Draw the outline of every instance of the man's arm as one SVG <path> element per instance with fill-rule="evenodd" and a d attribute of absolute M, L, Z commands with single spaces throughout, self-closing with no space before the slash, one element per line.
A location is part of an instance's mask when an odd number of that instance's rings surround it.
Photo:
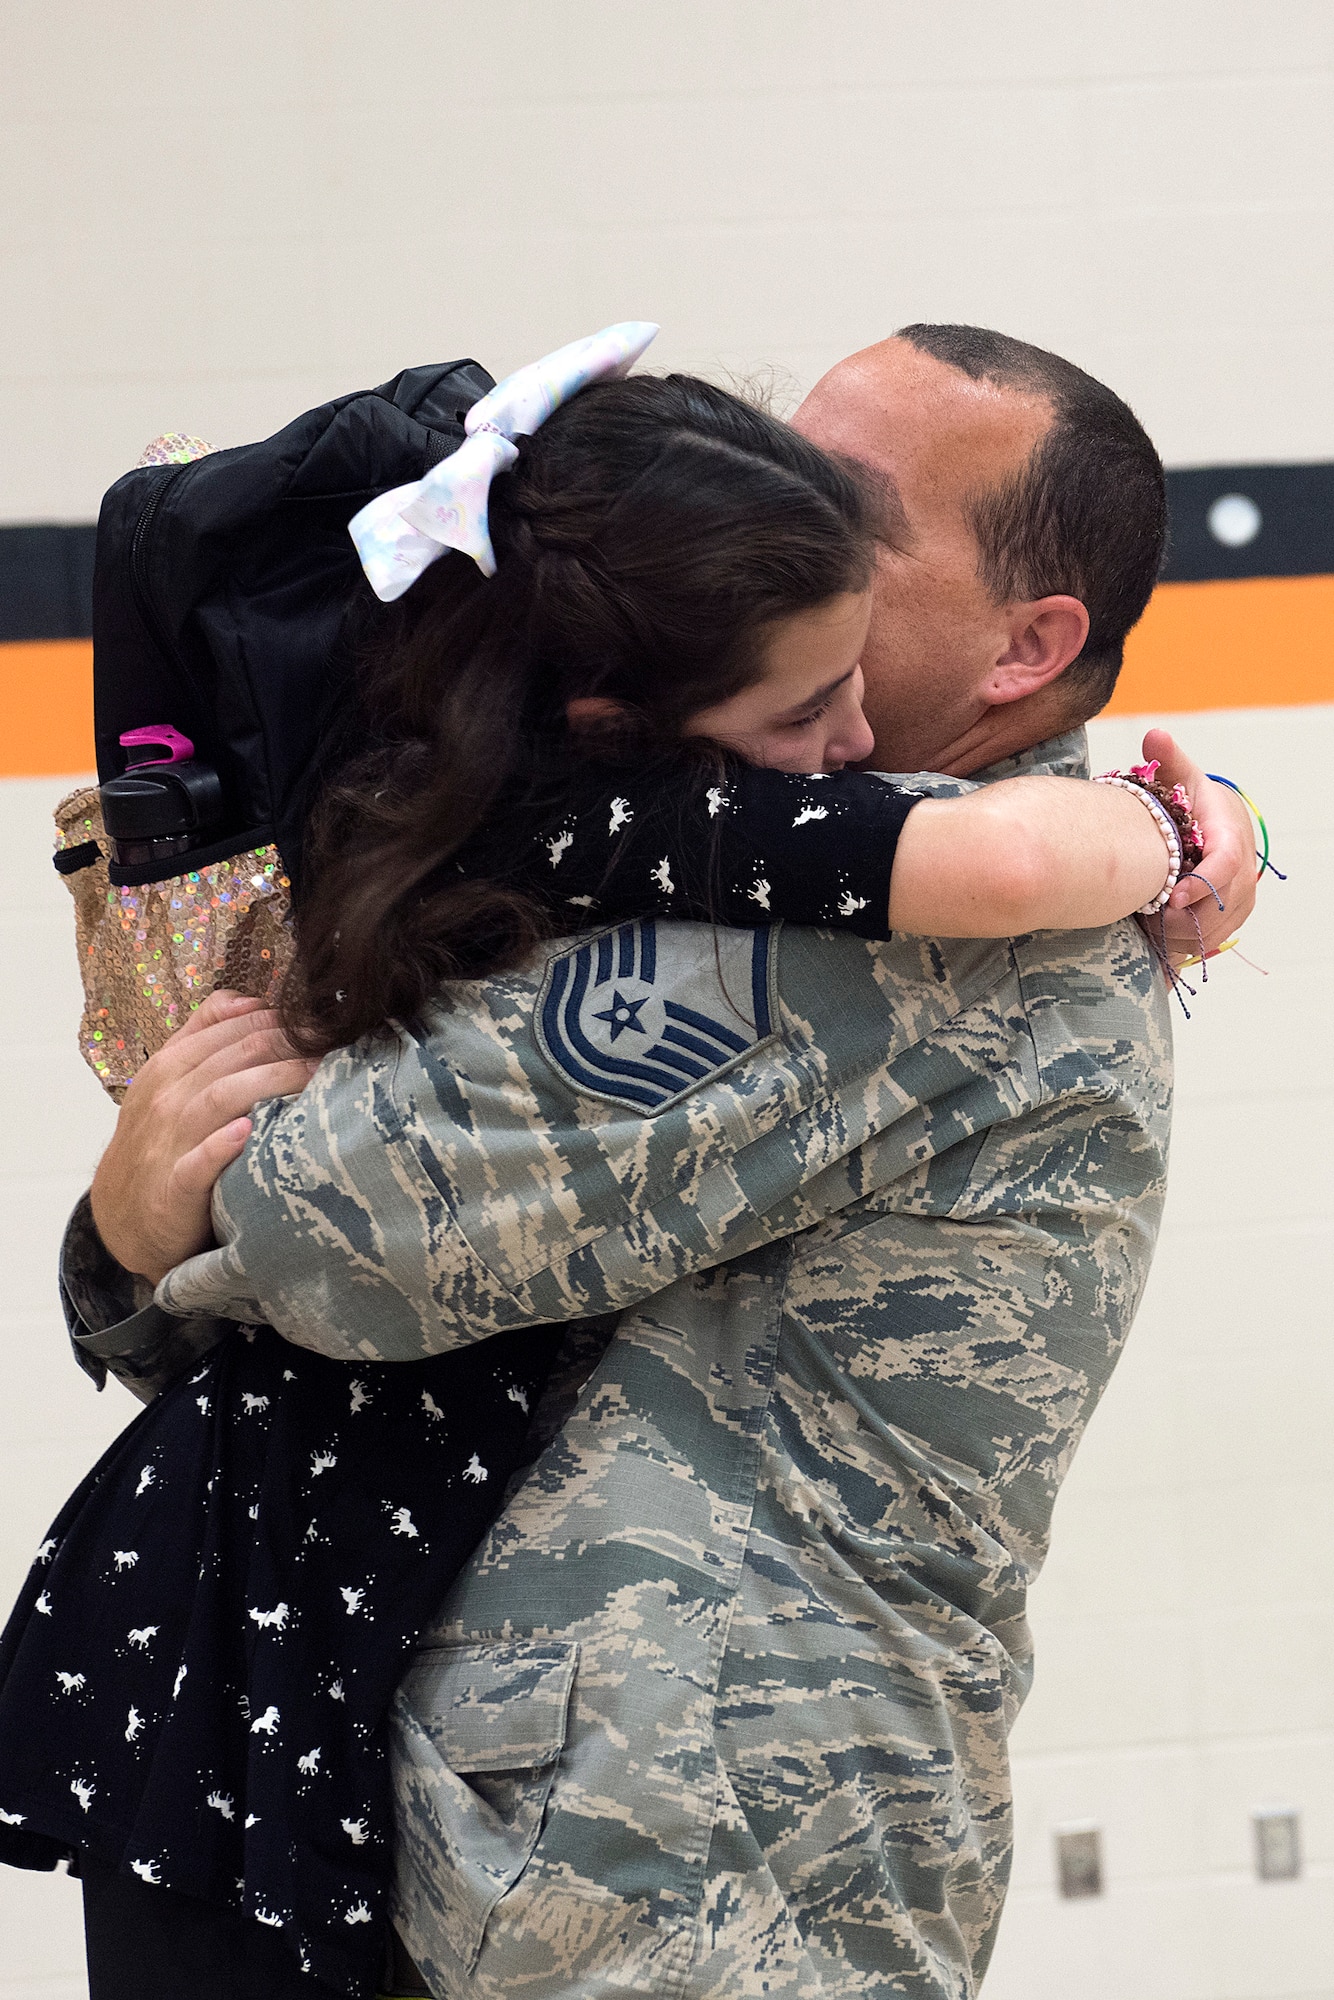
<path fill-rule="evenodd" d="M 59 1284 L 61 1301 L 76 1360 L 101 1390 L 110 1372 L 141 1401 L 148 1402 L 218 1343 L 231 1328 L 228 1322 L 202 1317 L 184 1321 L 155 1304 L 152 1284 L 123 1268 L 105 1249 L 92 1218 L 89 1196 L 83 1195 L 69 1220 L 61 1250 Z"/>
<path fill-rule="evenodd" d="M 967 1136 L 950 1109 L 923 1109 L 913 1051 L 948 1020 L 1014 977 L 1006 943 L 870 943 L 799 930 L 768 938 L 774 1028 L 745 1059 L 724 1062 L 654 1114 L 607 1099 L 564 1076 L 540 1042 L 540 972 L 477 983 L 470 1005 L 441 1015 L 430 1036 L 330 1055 L 300 1097 L 263 1106 L 244 1156 L 221 1179 L 213 1210 L 221 1245 L 176 1267 L 158 1289 L 157 1304 L 178 1315 L 270 1323 L 288 1338 L 339 1359 L 413 1360 L 520 1325 L 561 1322 L 620 1310 L 704 1267 L 810 1224 L 864 1193 L 869 1179 L 859 1150 L 872 1135 L 890 1135 L 875 1174 L 900 1173 L 914 1150 Z M 677 926 L 658 942 L 658 976 L 674 954 L 680 992 L 699 1000 L 719 978 L 715 936 L 704 927 Z"/>

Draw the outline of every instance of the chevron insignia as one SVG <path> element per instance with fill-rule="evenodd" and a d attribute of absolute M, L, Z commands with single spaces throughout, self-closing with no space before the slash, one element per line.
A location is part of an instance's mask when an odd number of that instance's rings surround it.
<path fill-rule="evenodd" d="M 710 926 L 645 919 L 624 924 L 578 944 L 549 961 L 538 1001 L 538 1033 L 544 1054 L 560 1076 L 581 1093 L 597 1095 L 650 1116 L 665 1109 L 743 1059 L 775 1033 L 772 993 L 777 926 L 748 931 L 714 930 Z"/>

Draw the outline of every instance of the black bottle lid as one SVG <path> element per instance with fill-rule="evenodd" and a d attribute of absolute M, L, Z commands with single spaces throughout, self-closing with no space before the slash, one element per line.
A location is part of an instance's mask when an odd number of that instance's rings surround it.
<path fill-rule="evenodd" d="M 100 789 L 103 821 L 108 837 L 116 844 L 203 834 L 222 814 L 222 792 L 217 773 L 209 766 L 191 760 L 141 767 L 105 782 Z"/>

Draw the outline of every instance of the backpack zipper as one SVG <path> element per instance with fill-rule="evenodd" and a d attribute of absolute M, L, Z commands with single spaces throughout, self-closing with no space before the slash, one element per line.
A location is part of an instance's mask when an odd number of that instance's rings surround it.
<path fill-rule="evenodd" d="M 128 565 L 131 594 L 142 625 L 163 658 L 177 670 L 197 703 L 202 701 L 201 691 L 191 669 L 169 642 L 152 608 L 147 572 L 150 534 L 168 489 L 196 460 L 173 467 L 159 481 L 141 509 L 131 535 Z"/>

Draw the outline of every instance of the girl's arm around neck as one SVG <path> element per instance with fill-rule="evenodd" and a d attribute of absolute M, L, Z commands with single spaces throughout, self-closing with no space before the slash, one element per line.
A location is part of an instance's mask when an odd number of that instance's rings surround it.
<path fill-rule="evenodd" d="M 1152 814 L 1130 792 L 1082 780 L 1043 776 L 1026 776 L 1002 781 L 954 799 L 923 799 L 909 815 L 899 836 L 890 887 L 888 918 L 892 931 L 946 937 L 1004 937 L 1033 931 L 1096 928 L 1121 919 L 1156 897 L 1168 879 L 1169 859 L 1165 840 Z"/>

